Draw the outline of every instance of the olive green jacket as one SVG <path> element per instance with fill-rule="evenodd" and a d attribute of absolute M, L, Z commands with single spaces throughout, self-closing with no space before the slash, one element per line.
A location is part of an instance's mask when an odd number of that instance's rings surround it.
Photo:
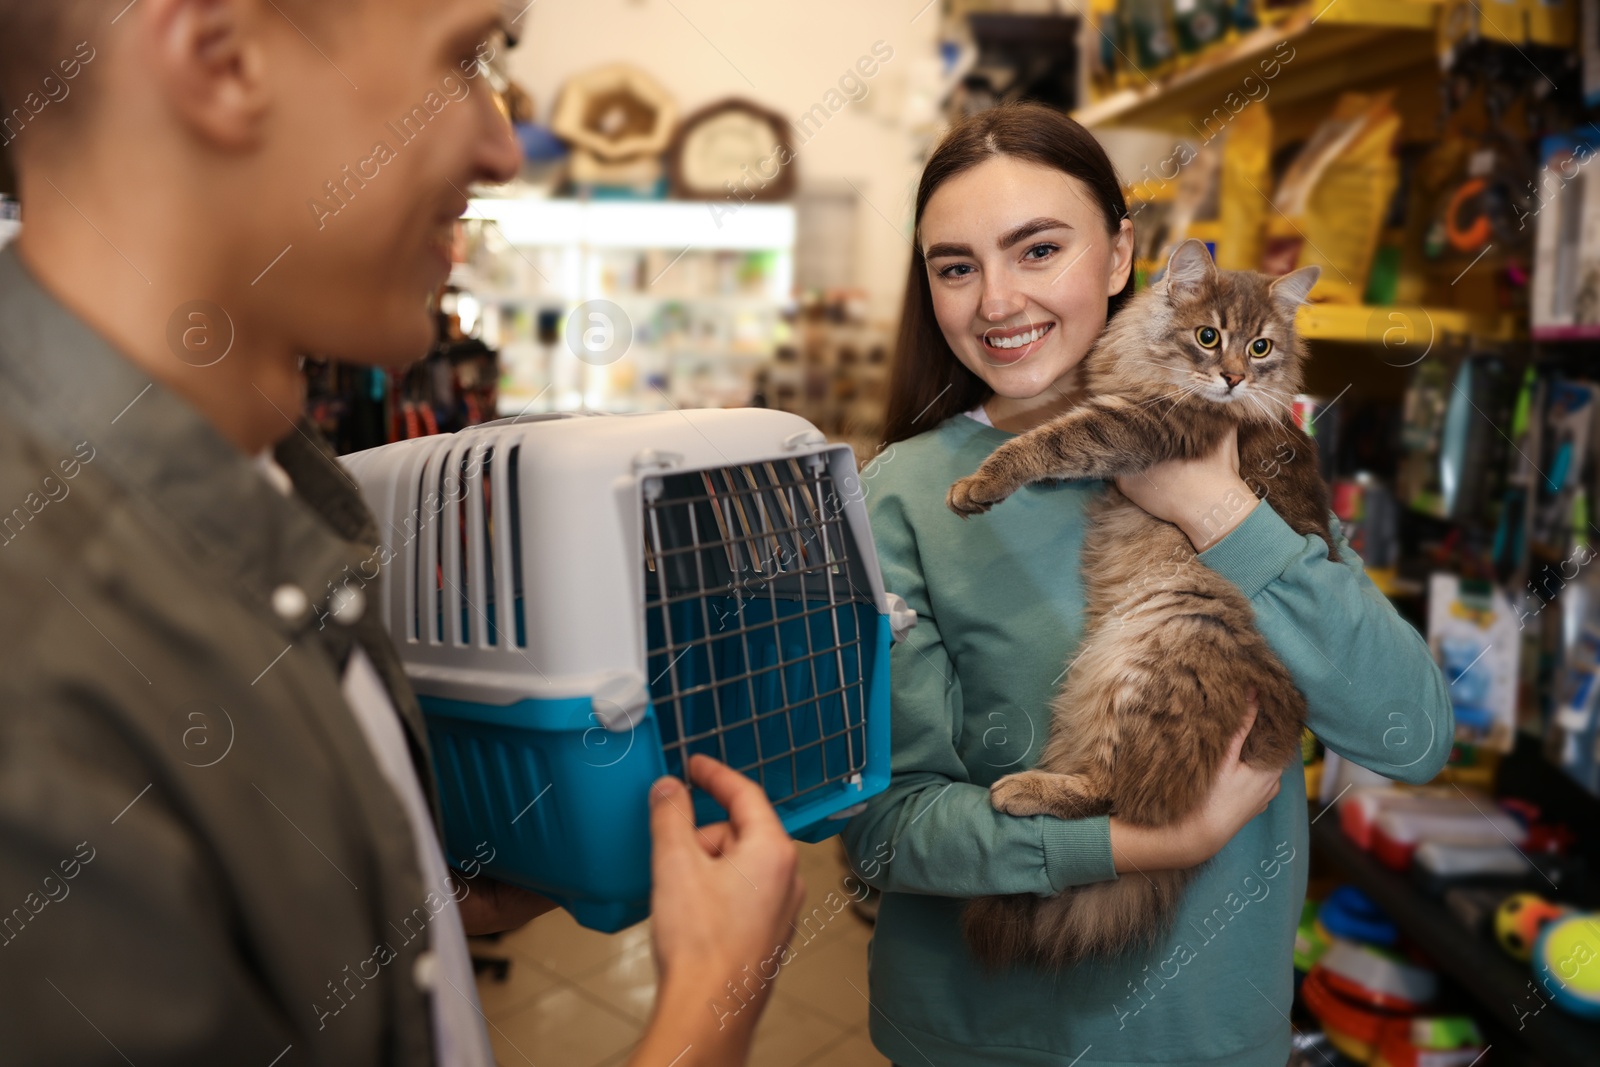
<path fill-rule="evenodd" d="M 0 252 L 0 1062 L 30 1064 L 422 1065 L 434 1062 L 427 996 L 427 908 L 408 820 L 340 693 L 343 663 L 358 640 L 384 676 L 430 799 L 433 787 L 420 712 L 375 609 L 345 627 L 329 619 L 329 593 L 377 544 L 371 516 L 323 442 L 302 424 L 275 451 L 296 486 L 287 498 L 192 408 L 137 369 L 39 287 L 11 250 Z"/>

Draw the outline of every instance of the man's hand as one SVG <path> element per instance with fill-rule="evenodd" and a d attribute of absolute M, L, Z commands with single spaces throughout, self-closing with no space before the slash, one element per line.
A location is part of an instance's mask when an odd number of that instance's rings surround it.
<path fill-rule="evenodd" d="M 678 1067 L 744 1064 L 755 1024 L 769 997 L 805 894 L 795 847 L 759 785 L 711 757 L 696 754 L 689 763 L 689 776 L 729 812 L 729 821 L 696 828 L 689 792 L 674 778 L 659 779 L 650 792 L 653 847 L 652 934 L 661 981 L 652 1021 L 629 1063 L 658 1064 L 684 1056 Z M 740 992 L 737 998 L 727 991 L 730 981 Z"/>
<path fill-rule="evenodd" d="M 1215 544 L 1246 518 L 1259 502 L 1239 472 L 1240 464 L 1236 430 L 1230 430 L 1211 455 L 1193 459 L 1174 459 L 1158 463 L 1141 473 L 1116 478 L 1116 486 L 1129 500 L 1153 516 L 1180 527 L 1199 553 Z"/>
<path fill-rule="evenodd" d="M 457 872 L 452 872 L 452 878 L 467 891 L 458 904 L 465 932 L 469 937 L 501 933 L 520 928 L 532 919 L 558 906 L 553 901 L 527 890 L 482 876 L 467 880 Z"/>

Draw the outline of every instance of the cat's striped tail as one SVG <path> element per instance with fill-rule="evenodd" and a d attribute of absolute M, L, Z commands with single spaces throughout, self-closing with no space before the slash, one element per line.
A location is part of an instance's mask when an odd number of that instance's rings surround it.
<path fill-rule="evenodd" d="M 1028 894 L 983 897 L 970 900 L 963 912 L 963 932 L 970 951 L 988 969 L 998 969 L 1022 963 L 1058 970 L 1087 959 L 1111 957 L 1128 950 L 1151 945 L 1168 933 L 1184 890 L 1198 868 L 1126 874 L 1117 879 L 1069 889 L 1051 898 Z"/>

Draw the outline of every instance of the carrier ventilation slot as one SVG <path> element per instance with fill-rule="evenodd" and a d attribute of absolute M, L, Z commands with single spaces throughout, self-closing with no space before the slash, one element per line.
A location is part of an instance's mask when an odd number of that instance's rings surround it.
<path fill-rule="evenodd" d="M 528 646 L 524 616 L 521 495 L 518 483 L 520 446 L 511 447 L 508 456 L 489 445 L 460 451 L 451 450 L 436 460 L 429 457 L 420 468 L 405 528 L 396 527 L 412 550 L 405 605 L 409 640 L 483 647 Z"/>
<path fill-rule="evenodd" d="M 510 566 L 512 578 L 512 590 L 511 594 L 515 644 L 519 648 L 527 648 L 527 635 L 525 621 L 524 586 L 522 548 L 523 539 L 522 508 L 519 465 L 521 445 L 511 447 L 507 482 L 509 490 L 510 524 Z"/>
<path fill-rule="evenodd" d="M 410 628 L 411 640 L 418 641 L 423 640 L 422 621 L 425 614 L 423 590 L 424 562 L 423 546 L 426 542 L 421 539 L 426 528 L 423 512 L 423 501 L 426 495 L 426 462 L 418 473 L 415 496 L 409 519 L 411 528 L 402 532 L 411 551 L 411 571 L 408 591 Z"/>
<path fill-rule="evenodd" d="M 480 478 L 480 491 L 477 496 L 482 508 L 482 536 L 476 541 L 480 546 L 481 568 L 480 585 L 482 590 L 483 618 L 487 645 L 497 647 L 500 641 L 499 608 L 501 599 L 497 596 L 496 576 L 495 529 L 495 503 L 493 487 L 493 470 L 494 448 L 488 447 L 484 452 Z"/>

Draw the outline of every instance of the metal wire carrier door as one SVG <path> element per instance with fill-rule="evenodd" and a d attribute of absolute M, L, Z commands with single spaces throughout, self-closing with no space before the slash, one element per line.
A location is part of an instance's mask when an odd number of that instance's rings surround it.
<path fill-rule="evenodd" d="M 830 786 L 859 780 L 866 761 L 866 641 L 871 641 L 878 615 L 862 565 L 851 553 L 841 499 L 820 456 L 747 464 L 645 479 L 644 495 L 647 672 L 669 773 L 684 777 L 692 753 L 712 755 L 759 781 L 780 813 L 805 803 Z"/>

